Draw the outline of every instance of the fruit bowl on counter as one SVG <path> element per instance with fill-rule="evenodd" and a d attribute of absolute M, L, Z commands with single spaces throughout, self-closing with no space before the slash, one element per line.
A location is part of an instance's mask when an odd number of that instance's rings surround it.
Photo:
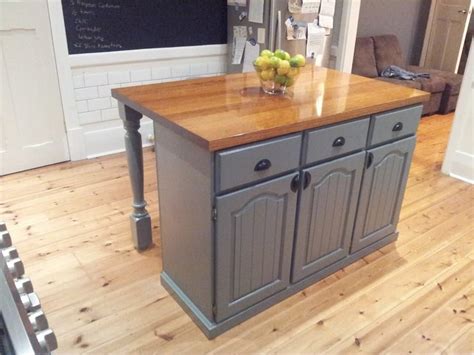
<path fill-rule="evenodd" d="M 268 94 L 273 95 L 280 95 L 285 93 L 287 88 L 293 86 L 300 72 L 300 68 L 305 66 L 305 57 L 300 54 L 291 57 L 289 53 L 278 48 L 274 53 L 269 50 L 263 50 L 253 63 L 260 80 L 263 91 Z"/>

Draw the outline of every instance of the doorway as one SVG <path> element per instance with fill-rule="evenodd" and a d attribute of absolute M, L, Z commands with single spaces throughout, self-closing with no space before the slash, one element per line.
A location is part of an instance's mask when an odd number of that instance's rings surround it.
<path fill-rule="evenodd" d="M 422 51 L 420 66 L 432 69 L 437 69 L 457 73 L 461 59 L 463 49 L 472 11 L 474 0 L 432 0 Z"/>
<path fill-rule="evenodd" d="M 69 154 L 62 106 L 53 46 L 47 0 L 34 1 L 25 0 L 21 1 L 0 1 L 0 79 L 1 83 L 0 102 L 0 176 L 33 168 L 69 160 Z"/>

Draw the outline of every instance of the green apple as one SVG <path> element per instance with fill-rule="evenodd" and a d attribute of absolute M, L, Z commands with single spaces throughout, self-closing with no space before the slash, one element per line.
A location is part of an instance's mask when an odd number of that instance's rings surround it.
<path fill-rule="evenodd" d="M 296 61 L 298 63 L 298 67 L 302 67 L 306 65 L 305 64 L 306 61 L 304 56 L 300 54 L 298 54 L 293 57 Z"/>
<path fill-rule="evenodd" d="M 281 60 L 278 68 L 277 71 L 279 75 L 283 75 L 287 74 L 290 68 L 290 63 L 286 60 Z"/>
<path fill-rule="evenodd" d="M 280 64 L 281 59 L 275 56 L 274 56 L 270 58 L 270 66 L 273 68 L 278 68 Z"/>
<path fill-rule="evenodd" d="M 295 67 L 290 67 L 287 73 L 286 74 L 289 78 L 293 78 L 297 76 L 299 73 L 299 68 Z"/>
<path fill-rule="evenodd" d="M 265 57 L 269 57 L 269 58 L 273 56 L 274 55 L 273 52 L 269 51 L 271 50 L 266 49 L 264 50 L 262 50 L 260 54 L 260 56 Z"/>
<path fill-rule="evenodd" d="M 283 75 L 276 75 L 275 78 L 275 82 L 281 85 L 285 85 L 287 80 L 287 77 Z"/>
<path fill-rule="evenodd" d="M 278 49 L 274 52 L 274 56 L 276 56 L 278 58 L 283 60 L 286 59 L 286 55 L 285 54 L 286 52 L 280 49 Z"/>

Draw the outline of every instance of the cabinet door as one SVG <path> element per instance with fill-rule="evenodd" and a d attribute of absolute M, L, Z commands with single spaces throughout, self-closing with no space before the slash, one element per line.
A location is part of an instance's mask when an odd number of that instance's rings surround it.
<path fill-rule="evenodd" d="M 296 173 L 216 198 L 217 213 L 216 230 L 216 263 L 215 267 L 216 283 L 216 309 L 215 320 L 218 322 L 250 306 L 287 287 L 289 282 L 296 209 L 297 193 L 292 191 L 292 180 L 299 175 Z"/>
<path fill-rule="evenodd" d="M 400 210 L 416 140 L 415 136 L 397 142 L 369 150 L 367 154 L 367 159 L 360 199 L 351 252 L 359 250 L 395 232 L 398 221 Z"/>
<path fill-rule="evenodd" d="M 305 183 L 301 194 L 301 198 L 293 265 L 292 281 L 296 282 L 347 256 L 350 247 L 361 181 L 361 177 L 364 166 L 365 152 L 353 155 L 307 169 L 303 173 Z"/>

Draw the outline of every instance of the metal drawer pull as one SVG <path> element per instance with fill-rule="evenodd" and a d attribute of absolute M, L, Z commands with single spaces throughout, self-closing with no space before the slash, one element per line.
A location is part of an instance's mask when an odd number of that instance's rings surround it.
<path fill-rule="evenodd" d="M 343 137 L 338 137 L 338 139 L 337 137 L 333 143 L 334 148 L 335 147 L 339 147 L 344 145 L 345 143 L 345 138 Z"/>
<path fill-rule="evenodd" d="M 401 131 L 403 128 L 403 123 L 401 122 L 397 122 L 399 123 L 396 123 L 393 127 L 392 131 L 396 132 L 397 131 Z"/>
<path fill-rule="evenodd" d="M 256 165 L 254 169 L 254 171 L 261 171 L 266 170 L 270 168 L 272 164 L 271 164 L 270 160 L 266 159 L 261 159 Z"/>

